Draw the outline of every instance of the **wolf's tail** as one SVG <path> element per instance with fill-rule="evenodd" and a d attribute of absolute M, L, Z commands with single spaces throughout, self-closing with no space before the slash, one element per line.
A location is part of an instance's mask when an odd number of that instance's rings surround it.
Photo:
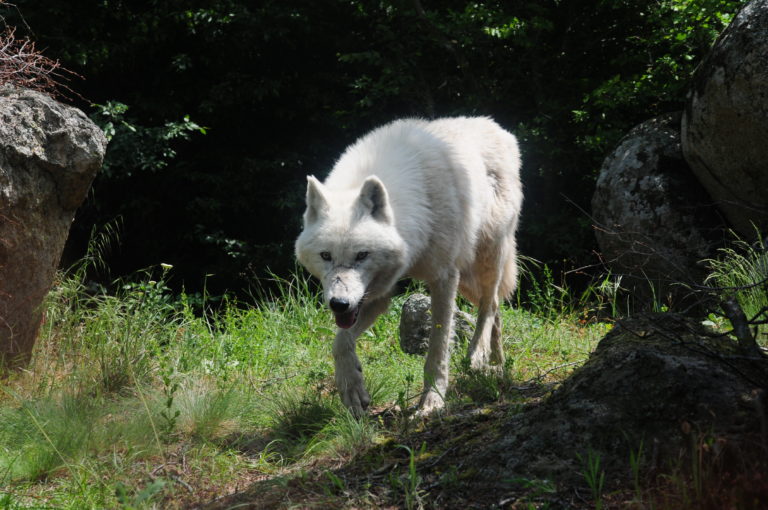
<path fill-rule="evenodd" d="M 518 274 L 517 256 L 515 247 L 513 242 L 512 249 L 508 251 L 507 257 L 504 263 L 503 271 L 501 281 L 499 287 L 499 299 L 507 299 L 513 294 L 517 286 Z"/>

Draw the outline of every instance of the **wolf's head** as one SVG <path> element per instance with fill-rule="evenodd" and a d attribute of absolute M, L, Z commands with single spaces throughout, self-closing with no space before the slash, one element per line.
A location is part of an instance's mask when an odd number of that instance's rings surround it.
<path fill-rule="evenodd" d="M 337 325 L 341 328 L 350 328 L 355 324 L 366 299 L 372 299 L 387 294 L 404 270 L 405 249 L 403 240 L 396 229 L 393 213 L 384 184 L 375 176 L 368 177 L 359 189 L 347 190 L 334 190 L 327 188 L 313 177 L 309 176 L 306 196 L 307 208 L 304 214 L 304 228 L 296 242 L 296 254 L 298 261 L 323 283 L 325 302 L 334 313 Z"/>

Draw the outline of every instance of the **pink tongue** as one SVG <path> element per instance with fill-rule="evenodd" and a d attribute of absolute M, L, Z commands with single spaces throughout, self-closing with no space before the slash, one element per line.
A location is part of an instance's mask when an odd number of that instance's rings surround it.
<path fill-rule="evenodd" d="M 335 314 L 335 319 L 337 326 L 343 329 L 347 329 L 353 326 L 355 322 L 356 318 L 356 314 L 354 310 L 352 311 L 340 314 Z"/>

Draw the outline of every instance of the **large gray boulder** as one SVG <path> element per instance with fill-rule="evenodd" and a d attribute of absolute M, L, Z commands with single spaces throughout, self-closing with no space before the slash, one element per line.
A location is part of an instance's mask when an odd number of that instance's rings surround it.
<path fill-rule="evenodd" d="M 401 318 L 399 327 L 400 345 L 403 352 L 410 354 L 425 354 L 428 348 L 431 331 L 431 298 L 418 292 L 408 297 L 402 307 Z M 469 341 L 474 333 L 475 321 L 472 316 L 460 310 L 456 310 L 454 317 L 454 331 L 453 342 L 457 339 L 464 341 Z"/>
<path fill-rule="evenodd" d="M 622 286 L 631 290 L 640 303 L 653 293 L 659 298 L 672 294 L 678 297 L 686 291 L 676 283 L 699 283 L 704 275 L 700 261 L 710 256 L 722 234 L 723 222 L 712 202 L 684 160 L 681 149 L 679 131 L 680 113 L 672 113 L 649 120 L 632 129 L 602 164 L 592 201 L 592 211 L 598 243 L 607 263 L 614 273 L 624 275 Z"/>
<path fill-rule="evenodd" d="M 755 231 L 751 223 L 755 223 L 764 232 L 768 227 L 768 111 L 768 0 L 754 0 L 745 5 L 722 34 L 695 73 L 682 122 L 682 146 L 686 159 L 704 186 L 716 201 L 733 227 L 746 236 L 754 236 Z"/>
<path fill-rule="evenodd" d="M 31 354 L 42 317 L 41 305 L 52 284 L 75 211 L 85 198 L 91 183 L 102 163 L 107 143 L 102 131 L 78 109 L 64 105 L 39 92 L 3 86 L 0 90 L 0 362 L 5 367 L 24 364 Z"/>
<path fill-rule="evenodd" d="M 730 440 L 735 453 L 744 447 L 743 458 L 765 455 L 748 446 L 766 425 L 761 411 L 765 398 L 763 389 L 768 382 L 768 360 L 763 358 L 751 360 L 738 356 L 736 343 L 691 319 L 673 314 L 640 315 L 621 321 L 600 343 L 585 365 L 576 370 L 545 402 L 513 417 L 498 429 L 502 431 L 498 441 L 488 441 L 480 453 L 479 465 L 488 465 L 488 476 L 509 477 L 510 473 L 551 479 L 582 478 L 580 464 L 574 453 L 584 454 L 591 449 L 599 453 L 605 471 L 619 476 L 629 471 L 628 454 L 645 444 L 645 469 L 665 468 L 689 447 L 698 434 Z"/>

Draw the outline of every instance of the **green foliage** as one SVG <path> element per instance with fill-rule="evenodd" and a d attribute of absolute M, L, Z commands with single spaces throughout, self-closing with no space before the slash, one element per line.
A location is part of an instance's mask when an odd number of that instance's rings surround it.
<path fill-rule="evenodd" d="M 324 397 L 314 390 L 300 391 L 292 389 L 276 398 L 271 402 L 272 428 L 276 433 L 277 439 L 293 446 L 299 444 L 304 446 L 329 423 L 334 415 L 333 405 L 328 398 Z"/>
<path fill-rule="evenodd" d="M 5 447 L 12 445 L 15 453 L 10 455 L 4 455 L 0 460 L 0 473 L 4 474 L 4 479 L 11 479 L 21 478 L 35 480 L 44 478 L 58 469 L 79 461 L 86 452 L 93 429 L 94 408 L 78 395 L 65 394 L 57 400 L 20 401 L 20 407 L 16 409 L 3 409 L 3 426 L 0 439 Z"/>
<path fill-rule="evenodd" d="M 590 449 L 585 457 L 577 453 L 578 459 L 583 463 L 583 470 L 581 473 L 588 485 L 592 494 L 595 510 L 601 510 L 603 507 L 603 492 L 605 480 L 605 473 L 601 466 L 600 454 Z"/>
<path fill-rule="evenodd" d="M 232 387 L 226 388 L 212 388 L 203 383 L 191 381 L 183 389 L 175 400 L 178 423 L 181 429 L 186 431 L 198 440 L 203 441 L 215 441 L 221 431 L 226 428 L 227 422 L 236 413 L 235 406 L 240 405 L 247 409 L 247 403 L 242 402 L 243 394 Z"/>
<path fill-rule="evenodd" d="M 189 140 L 194 133 L 206 134 L 206 129 L 191 121 L 187 114 L 181 121 L 167 121 L 160 127 L 148 127 L 137 125 L 135 121 L 127 117 L 129 106 L 117 101 L 108 101 L 105 105 L 94 104 L 95 113 L 90 117 L 103 130 L 109 144 L 100 179 L 123 179 L 133 177 L 135 172 L 156 172 L 165 169 L 178 154 L 171 143 L 175 140 Z"/>
<path fill-rule="evenodd" d="M 350 458 L 371 447 L 381 432 L 375 421 L 366 416 L 358 418 L 345 409 L 335 410 L 333 416 L 317 434 L 312 438 L 307 447 L 305 453 L 309 456 L 328 454 L 341 458 Z"/>
<path fill-rule="evenodd" d="M 5 510 L 22 510 L 28 508 L 17 501 L 15 497 L 10 493 L 0 492 L 0 509 Z"/>
<path fill-rule="evenodd" d="M 393 488 L 402 492 L 404 499 L 405 507 L 409 510 L 424 508 L 423 499 L 426 493 L 421 487 L 422 479 L 417 470 L 416 465 L 416 458 L 423 455 L 426 449 L 426 443 L 422 443 L 420 448 L 417 450 L 405 445 L 398 445 L 398 448 L 404 449 L 408 454 L 408 470 L 405 476 L 401 478 L 391 477 L 391 483 Z"/>
<path fill-rule="evenodd" d="M 569 305 L 570 294 L 565 286 L 559 286 L 554 283 L 554 278 L 552 270 L 545 264 L 542 270 L 542 277 L 541 281 L 535 277 L 530 279 L 530 289 L 528 292 L 528 303 L 532 311 L 538 315 L 549 320 L 556 320 L 565 312 L 565 308 Z"/>
<path fill-rule="evenodd" d="M 510 484 L 516 487 L 520 487 L 530 492 L 521 498 L 521 503 L 527 503 L 525 510 L 532 510 L 541 508 L 537 502 L 544 496 L 557 493 L 557 488 L 553 481 L 545 479 L 514 478 L 509 480 Z M 550 508 L 546 503 L 543 508 Z"/>
<path fill-rule="evenodd" d="M 716 288 L 723 288 L 734 292 L 748 319 L 768 318 L 764 316 L 768 307 L 768 248 L 761 239 L 760 233 L 756 232 L 757 242 L 748 242 L 734 234 L 734 240 L 731 245 L 720 250 L 720 258 L 705 260 L 711 270 L 706 282 Z M 765 326 L 761 326 L 763 332 L 768 330 Z"/>
<path fill-rule="evenodd" d="M 516 301 L 518 306 L 529 310 L 540 318 L 556 323 L 564 317 L 578 318 L 584 320 L 589 316 L 607 314 L 611 317 L 616 317 L 619 313 L 620 298 L 624 290 L 621 286 L 622 277 L 613 275 L 609 272 L 595 277 L 578 293 L 567 283 L 567 274 L 561 274 L 559 283 L 556 282 L 553 270 L 546 264 L 541 264 L 534 259 L 521 257 L 524 263 L 520 264 L 521 280 L 517 290 Z"/>
<path fill-rule="evenodd" d="M 397 392 L 397 405 L 403 410 L 409 407 L 413 402 L 413 400 L 419 396 L 418 390 L 414 391 L 413 387 L 414 383 L 414 375 L 409 373 L 406 376 L 404 380 L 404 388 Z"/>
<path fill-rule="evenodd" d="M 132 491 L 122 483 L 117 484 L 115 490 L 115 495 L 121 509 L 126 510 L 136 510 L 140 508 L 144 508 L 150 501 L 164 489 L 167 484 L 166 480 L 158 479 L 150 483 L 141 490 Z"/>
<path fill-rule="evenodd" d="M 504 366 L 492 371 L 484 371 L 472 370 L 468 359 L 462 358 L 457 365 L 455 382 L 451 391 L 456 397 L 476 403 L 493 403 L 503 401 L 514 401 L 519 399 L 519 389 L 520 381 L 515 381 L 513 377 L 514 371 L 514 359 L 508 359 Z"/>
<path fill-rule="evenodd" d="M 229 298 L 217 304 L 215 313 L 204 298 L 194 312 L 186 296 L 173 297 L 168 290 L 170 267 L 159 267 L 116 282 L 112 296 L 84 285 L 85 272 L 75 272 L 73 277 L 60 277 L 46 304 L 46 320 L 30 370 L 5 384 L 0 402 L 0 484 L 14 484 L 25 498 L 44 490 L 55 508 L 143 508 L 159 504 L 180 489 L 178 478 L 195 487 L 207 487 L 216 481 L 257 473 L 279 474 L 322 458 L 348 459 L 372 450 L 389 438 L 407 438 L 419 424 L 395 413 L 393 423 L 382 417 L 355 418 L 343 407 L 332 385 L 332 320 L 304 274 L 266 288 L 257 307 L 243 307 Z M 477 380 L 478 390 L 467 390 L 462 380 L 472 378 L 462 370 L 463 349 L 452 356 L 458 391 L 447 394 L 449 408 L 496 389 L 502 397 L 512 397 L 511 381 L 550 378 L 564 374 L 563 366 L 585 358 L 604 328 L 589 327 L 588 332 L 564 322 L 542 320 L 529 313 L 504 307 L 505 348 L 511 360 L 502 378 Z M 392 310 L 382 317 L 374 332 L 357 343 L 367 383 L 376 409 L 409 408 L 420 397 L 423 357 L 404 354 L 396 343 L 400 306 L 406 296 L 397 296 Z M 417 509 L 425 494 L 415 464 L 421 454 L 417 449 L 405 475 L 394 483 L 405 504 Z M 176 475 L 182 457 L 187 470 Z M 337 483 L 332 493 L 345 493 Z"/>
<path fill-rule="evenodd" d="M 635 14 L 642 23 L 628 30 L 625 50 L 611 57 L 619 72 L 608 76 L 583 97 L 581 106 L 572 112 L 577 123 L 588 126 L 590 134 L 580 137 L 580 141 L 585 147 L 605 152 L 620 134 L 617 121 L 635 113 L 633 104 L 642 103 L 657 113 L 679 108 L 688 88 L 690 78 L 696 66 L 717 36 L 728 24 L 742 2 L 726 0 L 665 0 L 641 9 Z M 616 2 L 611 8 L 618 14 L 630 6 L 630 2 Z"/>
<path fill-rule="evenodd" d="M 175 374 L 166 361 L 160 364 L 162 384 L 163 386 L 164 406 L 160 413 L 162 420 L 160 433 L 163 440 L 170 441 L 175 430 L 178 419 L 181 413 L 180 410 L 174 407 L 174 397 L 179 388 L 179 384 L 176 379 Z"/>
<path fill-rule="evenodd" d="M 122 249 L 110 253 L 108 265 L 120 276 L 165 260 L 178 268 L 174 287 L 196 292 L 205 284 L 217 294 L 239 290 L 273 271 L 285 276 L 293 269 L 292 242 L 300 227 L 305 174 L 324 175 L 347 144 L 374 126 L 402 115 L 490 114 L 519 136 L 523 148 L 526 197 L 520 241 L 521 251 L 546 262 L 556 276 L 564 265 L 589 259 L 594 243 L 589 220 L 563 197 L 586 210 L 602 158 L 631 127 L 656 114 L 682 108 L 689 76 L 712 42 L 743 2 L 726 0 L 599 1 L 445 2 L 421 5 L 417 2 L 356 0 L 348 2 L 247 2 L 242 0 L 125 2 L 18 1 L 2 10 L 6 21 L 22 30 L 30 26 L 47 54 L 88 79 L 74 84 L 90 102 L 82 105 L 111 137 L 106 164 L 76 222 L 71 244 L 83 252 L 92 226 L 123 217 Z"/>

